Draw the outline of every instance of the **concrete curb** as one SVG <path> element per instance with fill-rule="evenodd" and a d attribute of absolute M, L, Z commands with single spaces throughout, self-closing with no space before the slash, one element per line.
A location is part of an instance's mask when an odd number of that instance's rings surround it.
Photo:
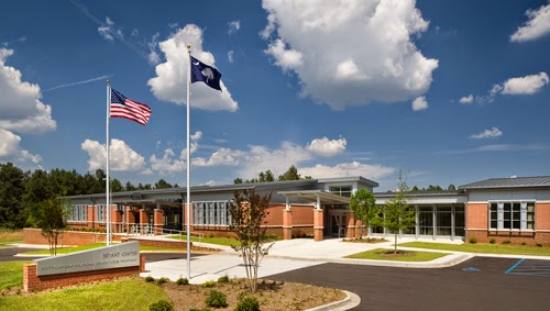
<path fill-rule="evenodd" d="M 307 311 L 341 311 L 350 310 L 358 306 L 361 302 L 361 298 L 356 294 L 350 291 L 342 290 L 346 295 L 344 299 L 326 304 L 316 307 L 304 310 Z"/>
<path fill-rule="evenodd" d="M 438 259 L 426 262 L 405 262 L 382 260 L 358 259 L 345 258 L 337 259 L 329 259 L 325 261 L 333 263 L 343 264 L 362 265 L 379 266 L 388 267 L 411 268 L 444 268 L 453 266 L 461 263 L 474 257 L 473 255 L 469 254 L 456 254 L 456 256 L 448 255 L 451 257 L 444 261 L 438 261 Z"/>

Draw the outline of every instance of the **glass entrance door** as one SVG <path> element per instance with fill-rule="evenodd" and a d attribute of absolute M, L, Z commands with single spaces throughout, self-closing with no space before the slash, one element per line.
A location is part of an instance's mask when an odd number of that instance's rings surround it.
<path fill-rule="evenodd" d="M 339 237 L 345 237 L 346 233 L 347 211 L 331 210 L 329 212 L 328 232 L 327 233 L 329 236 L 341 238 Z"/>

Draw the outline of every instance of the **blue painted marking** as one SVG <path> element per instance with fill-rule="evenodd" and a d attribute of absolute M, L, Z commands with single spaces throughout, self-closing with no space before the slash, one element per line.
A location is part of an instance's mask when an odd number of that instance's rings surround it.
<path fill-rule="evenodd" d="M 509 274 L 525 261 L 526 259 L 523 258 L 519 260 L 511 266 L 505 271 L 505 274 Z"/>
<path fill-rule="evenodd" d="M 480 270 L 478 268 L 474 267 L 466 267 L 468 268 L 463 268 L 462 271 L 467 272 L 479 272 Z"/>

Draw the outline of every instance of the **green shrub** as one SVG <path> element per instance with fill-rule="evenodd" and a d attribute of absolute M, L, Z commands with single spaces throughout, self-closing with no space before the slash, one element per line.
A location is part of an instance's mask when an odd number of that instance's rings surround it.
<path fill-rule="evenodd" d="M 162 277 L 158 279 L 157 278 L 156 283 L 157 285 L 161 285 L 165 283 L 169 282 L 169 279 L 165 277 Z"/>
<path fill-rule="evenodd" d="M 188 279 L 186 278 L 179 278 L 176 282 L 177 285 L 188 285 L 189 283 Z"/>
<path fill-rule="evenodd" d="M 469 239 L 469 243 L 472 244 L 476 244 L 477 242 L 477 238 L 473 237 Z"/>
<path fill-rule="evenodd" d="M 174 306 L 169 302 L 165 300 L 160 300 L 156 302 L 151 304 L 149 307 L 149 311 L 174 311 Z"/>
<path fill-rule="evenodd" d="M 226 295 L 223 293 L 219 291 L 215 290 L 211 290 L 208 296 L 205 301 L 205 302 L 209 307 L 218 308 L 228 307 L 227 300 Z"/>
<path fill-rule="evenodd" d="M 234 310 L 235 311 L 260 311 L 260 305 L 258 301 L 255 297 L 247 295 L 245 295 L 240 297 L 237 305 Z"/>
<path fill-rule="evenodd" d="M 496 242 L 497 241 L 493 238 L 492 237 L 489 241 L 490 244 L 495 244 Z"/>
<path fill-rule="evenodd" d="M 526 242 L 522 242 L 521 245 L 523 246 L 527 245 Z"/>
<path fill-rule="evenodd" d="M 506 240 L 502 241 L 502 244 L 509 244 L 512 242 L 509 240 Z"/>
<path fill-rule="evenodd" d="M 153 277 L 152 276 L 148 276 L 145 278 L 145 282 L 151 283 L 155 281 Z"/>
<path fill-rule="evenodd" d="M 230 280 L 228 276 L 226 275 L 221 277 L 216 281 L 219 283 L 228 283 Z"/>
<path fill-rule="evenodd" d="M 204 307 L 206 308 L 199 308 L 201 309 L 196 308 L 192 308 L 188 310 L 190 311 L 211 311 L 211 309 L 209 308 Z"/>
<path fill-rule="evenodd" d="M 536 243 L 536 246 L 539 247 L 543 247 L 543 244 L 540 243 Z"/>
<path fill-rule="evenodd" d="M 208 281 L 202 284 L 202 286 L 206 288 L 211 288 L 216 286 L 216 281 Z"/>

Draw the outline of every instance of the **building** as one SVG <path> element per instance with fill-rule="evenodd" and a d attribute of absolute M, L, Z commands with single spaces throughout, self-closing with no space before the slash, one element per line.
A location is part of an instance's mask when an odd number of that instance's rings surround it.
<path fill-rule="evenodd" d="M 418 238 L 440 240 L 453 239 L 504 242 L 550 245 L 550 177 L 519 177 L 515 178 L 496 178 L 475 182 L 461 186 L 455 191 L 407 193 L 407 203 L 415 208 L 417 224 L 399 235 Z M 265 223 L 268 233 L 286 239 L 311 236 L 317 241 L 327 237 L 353 237 L 360 234 L 362 225 L 354 216 L 349 207 L 350 196 L 358 189 L 364 188 L 372 190 L 379 185 L 374 181 L 361 177 L 346 177 L 263 183 L 191 187 L 192 211 L 191 216 L 192 232 L 197 234 L 218 235 L 229 235 L 228 225 L 231 221 L 228 205 L 236 190 L 254 189 L 257 193 L 271 194 L 271 201 Z M 184 228 L 184 216 L 185 188 L 173 188 L 112 193 L 112 232 L 126 234 L 155 234 L 179 232 Z M 71 203 L 71 211 L 68 221 L 71 228 L 87 230 L 104 230 L 106 211 L 104 194 L 93 194 L 68 197 Z M 381 193 L 375 192 L 376 204 L 383 205 L 396 194 L 391 192 Z M 380 227 L 372 227 L 365 230 L 369 235 L 378 236 L 390 234 Z"/>

